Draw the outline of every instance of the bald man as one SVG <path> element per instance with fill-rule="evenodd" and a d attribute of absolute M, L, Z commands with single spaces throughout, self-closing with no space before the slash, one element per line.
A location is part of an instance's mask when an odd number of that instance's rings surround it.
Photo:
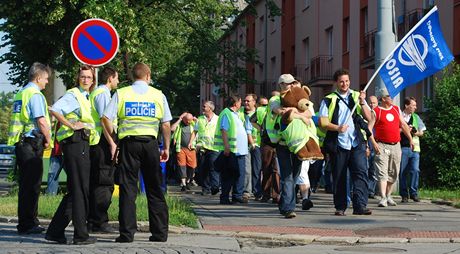
<path fill-rule="evenodd" d="M 185 111 L 171 127 L 171 131 L 173 132 L 173 144 L 175 148 L 177 155 L 177 163 L 180 168 L 181 172 L 181 191 L 190 190 L 190 186 L 194 183 L 193 180 L 195 168 L 197 167 L 197 161 L 195 147 L 195 143 L 192 138 L 192 134 L 194 130 L 194 119 L 193 115 Z"/>

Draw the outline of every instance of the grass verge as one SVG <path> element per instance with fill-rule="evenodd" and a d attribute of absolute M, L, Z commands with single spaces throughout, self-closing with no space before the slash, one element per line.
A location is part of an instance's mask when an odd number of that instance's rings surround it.
<path fill-rule="evenodd" d="M 179 198 L 166 195 L 166 199 L 169 209 L 169 224 L 176 226 L 185 226 L 195 228 L 197 228 L 197 218 L 192 209 L 190 203 Z M 38 214 L 39 218 L 51 219 L 63 197 L 63 195 L 52 196 L 46 195 L 40 195 Z M 17 201 L 18 199 L 17 194 L 3 197 L 0 197 L 0 216 L 17 216 Z M 138 221 L 148 221 L 147 200 L 145 195 L 138 195 L 136 202 L 136 208 L 137 206 L 136 215 Z M 119 201 L 118 197 L 112 197 L 112 203 L 109 209 L 109 221 L 117 221 L 119 209 L 118 208 Z"/>
<path fill-rule="evenodd" d="M 435 200 L 439 200 L 439 199 L 452 202 L 452 205 L 457 208 L 460 208 L 460 190 L 455 190 L 435 189 L 420 189 L 419 192 L 419 196 L 422 198 Z"/>

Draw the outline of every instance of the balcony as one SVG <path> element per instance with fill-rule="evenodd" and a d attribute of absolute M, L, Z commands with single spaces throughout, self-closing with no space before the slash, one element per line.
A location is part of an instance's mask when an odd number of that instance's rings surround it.
<path fill-rule="evenodd" d="M 307 78 L 308 83 L 312 86 L 316 85 L 320 85 L 324 81 L 332 81 L 333 77 L 333 71 L 332 67 L 333 59 L 331 55 L 321 55 L 311 59 L 310 65 L 309 70 L 310 68 L 310 76 L 308 80 Z"/>
<path fill-rule="evenodd" d="M 401 15 L 398 20 L 398 41 L 402 39 L 410 29 L 414 27 L 417 23 L 423 17 L 424 13 L 423 9 L 419 8 L 416 8 Z"/>
<path fill-rule="evenodd" d="M 362 68 L 369 68 L 373 69 L 375 64 L 375 35 L 377 31 L 378 30 L 374 30 L 367 32 L 364 36 L 364 42 L 362 46 L 361 47 L 361 52 L 362 58 L 361 62 Z"/>

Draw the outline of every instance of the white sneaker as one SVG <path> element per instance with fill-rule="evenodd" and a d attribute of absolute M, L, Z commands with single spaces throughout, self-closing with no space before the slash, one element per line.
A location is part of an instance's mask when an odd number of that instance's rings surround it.
<path fill-rule="evenodd" d="M 386 197 L 382 197 L 379 203 L 378 202 L 378 207 L 387 207 L 388 203 L 388 201 Z"/>
<path fill-rule="evenodd" d="M 388 197 L 387 200 L 387 204 L 391 206 L 395 206 L 398 204 L 390 197 Z"/>

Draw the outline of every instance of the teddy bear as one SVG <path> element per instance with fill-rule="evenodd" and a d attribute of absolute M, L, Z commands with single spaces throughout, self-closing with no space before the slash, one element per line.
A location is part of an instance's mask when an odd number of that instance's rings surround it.
<path fill-rule="evenodd" d="M 324 157 L 319 146 L 318 137 L 316 133 L 316 128 L 312 119 L 309 119 L 308 124 L 301 119 L 294 117 L 294 111 L 298 110 L 299 114 L 308 110 L 314 115 L 313 103 L 310 100 L 311 91 L 306 85 L 301 87 L 293 87 L 288 90 L 281 93 L 281 105 L 288 108 L 282 115 L 280 120 L 281 124 L 281 136 L 286 140 L 289 150 L 297 155 L 300 160 L 322 160 Z"/>

